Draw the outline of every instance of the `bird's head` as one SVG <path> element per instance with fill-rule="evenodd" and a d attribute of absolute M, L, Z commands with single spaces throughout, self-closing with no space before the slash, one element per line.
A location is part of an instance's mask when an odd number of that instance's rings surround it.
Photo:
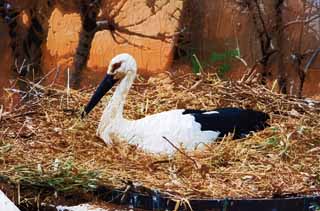
<path fill-rule="evenodd" d="M 108 75 L 112 76 L 114 80 L 120 80 L 129 74 L 136 74 L 137 70 L 137 65 L 135 59 L 129 54 L 124 53 L 116 56 L 112 59 L 108 67 L 107 74 Z"/>
<path fill-rule="evenodd" d="M 86 106 L 84 110 L 81 115 L 83 117 L 91 111 L 101 99 L 113 86 L 117 81 L 122 80 L 125 76 L 130 75 L 135 75 L 137 71 L 137 65 L 135 59 L 129 54 L 124 53 L 116 56 L 112 59 L 108 67 L 107 73 L 102 81 L 99 85 L 95 92 Z"/>

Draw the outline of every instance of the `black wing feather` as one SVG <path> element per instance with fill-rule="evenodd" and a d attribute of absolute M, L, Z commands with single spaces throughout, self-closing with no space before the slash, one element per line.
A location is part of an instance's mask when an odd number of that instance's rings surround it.
<path fill-rule="evenodd" d="M 234 133 L 234 138 L 242 138 L 248 134 L 252 131 L 256 131 L 263 130 L 264 128 L 269 126 L 266 121 L 269 119 L 269 115 L 263 112 L 249 109 L 233 108 L 220 108 L 222 109 L 211 110 L 213 111 L 217 111 L 218 113 L 205 114 L 210 111 L 200 110 L 185 110 L 182 114 L 190 114 L 195 117 L 195 121 L 201 124 L 201 131 L 220 131 L 219 137 L 223 137 L 229 133 Z"/>

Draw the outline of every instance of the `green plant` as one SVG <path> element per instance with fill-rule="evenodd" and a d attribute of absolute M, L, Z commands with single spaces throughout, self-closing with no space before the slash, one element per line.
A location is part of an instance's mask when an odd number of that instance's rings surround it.
<path fill-rule="evenodd" d="M 268 138 L 266 141 L 265 145 L 268 146 L 277 147 L 280 143 L 279 137 L 275 136 L 271 136 L 273 137 Z"/>
<path fill-rule="evenodd" d="M 240 52 L 239 48 L 235 48 L 237 49 L 228 50 L 222 53 L 213 52 L 210 57 L 210 61 L 213 63 L 223 63 L 218 66 L 218 73 L 219 77 L 224 77 L 225 74 L 231 70 L 231 66 L 230 63 L 232 58 L 235 58 L 240 56 Z"/>
<path fill-rule="evenodd" d="M 22 184 L 31 185 L 44 188 L 51 188 L 59 192 L 65 192 L 77 190 L 92 190 L 96 188 L 99 178 L 99 172 L 87 170 L 76 164 L 72 160 L 68 159 L 69 160 L 59 162 L 55 162 L 43 171 L 41 165 L 36 168 L 31 166 L 17 166 L 12 170 L 15 172 L 16 178 L 17 183 Z"/>
<path fill-rule="evenodd" d="M 218 64 L 218 73 L 219 77 L 224 77 L 226 73 L 230 71 L 231 69 L 231 64 L 230 64 L 232 59 L 240 56 L 240 52 L 239 48 L 234 49 L 228 50 L 222 53 L 214 52 L 210 55 L 208 63 L 204 62 L 199 60 L 195 53 L 194 52 L 191 56 L 191 61 L 192 69 L 193 73 L 197 74 L 197 75 L 201 73 L 202 70 L 203 72 L 203 66 L 206 66 L 219 63 Z"/>
<path fill-rule="evenodd" d="M 193 73 L 197 75 L 201 74 L 201 71 L 203 71 L 203 68 L 197 56 L 195 55 L 197 54 L 192 54 L 191 60 L 192 68 Z"/>

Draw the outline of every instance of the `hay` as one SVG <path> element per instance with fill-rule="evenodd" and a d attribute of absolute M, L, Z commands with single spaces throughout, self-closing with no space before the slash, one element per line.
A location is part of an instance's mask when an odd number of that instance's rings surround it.
<path fill-rule="evenodd" d="M 253 108 L 267 112 L 271 115 L 271 127 L 242 140 L 235 141 L 228 137 L 224 138 L 221 142 L 208 145 L 204 149 L 186 153 L 182 149 L 172 156 L 146 154 L 135 146 L 117 142 L 108 146 L 101 140 L 95 137 L 95 132 L 104 104 L 110 99 L 111 93 L 107 95 L 95 110 L 83 121 L 79 119 L 79 110 L 90 99 L 93 89 L 80 92 L 72 90 L 68 97 L 66 91 L 42 86 L 37 87 L 38 98 L 31 100 L 12 112 L 2 114 L 0 129 L 0 175 L 14 184 L 26 184 L 45 189 L 50 188 L 56 191 L 92 190 L 102 185 L 115 188 L 122 188 L 132 183 L 151 189 L 156 189 L 174 198 L 252 198 L 297 195 L 319 194 L 320 188 L 320 110 L 319 103 L 274 93 L 261 85 L 222 81 L 210 74 L 204 75 L 200 81 L 190 74 L 171 77 L 162 77 L 137 80 L 129 94 L 125 109 L 125 117 L 137 119 L 150 114 L 176 108 L 193 108 L 210 109 L 218 107 L 235 106 L 246 108 Z"/>

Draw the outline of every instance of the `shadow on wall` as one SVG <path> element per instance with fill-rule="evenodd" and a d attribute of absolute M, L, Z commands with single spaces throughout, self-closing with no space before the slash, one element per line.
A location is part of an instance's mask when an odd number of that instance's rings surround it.
<path fill-rule="evenodd" d="M 116 1 L 102 1 L 99 15 L 96 19 L 100 21 L 105 20 L 114 22 L 115 30 L 98 30 L 94 35 L 91 45 L 86 66 L 83 72 L 83 78 L 87 79 L 82 81 L 82 87 L 89 81 L 99 81 L 104 73 L 111 58 L 117 54 L 125 52 L 132 54 L 135 57 L 140 68 L 140 74 L 149 75 L 159 73 L 167 70 L 171 64 L 173 59 L 173 50 L 174 46 L 173 37 L 169 39 L 162 39 L 161 35 L 173 35 L 178 28 L 180 15 L 180 11 L 182 7 L 182 1 L 168 0 L 156 1 L 156 12 L 147 4 L 145 0 L 138 0 L 136 1 L 128 1 L 119 8 L 119 5 L 110 10 L 111 3 Z M 58 5 L 54 9 L 50 17 L 47 41 L 43 46 L 43 68 L 45 73 L 59 66 L 62 72 L 65 72 L 68 66 L 72 72 L 74 58 L 79 42 L 79 33 L 81 30 L 81 17 L 78 11 L 71 12 L 67 11 Z M 65 73 L 62 73 L 59 81 L 66 81 Z"/>
<path fill-rule="evenodd" d="M 36 57 L 41 60 L 41 72 L 42 76 L 48 75 L 49 83 L 53 80 L 61 84 L 66 83 L 67 70 L 70 69 L 71 76 L 77 63 L 77 54 L 85 59 L 84 64 L 83 70 L 82 85 L 88 85 L 92 82 L 97 82 L 105 72 L 110 59 L 116 54 L 126 52 L 133 54 L 137 60 L 141 74 L 150 75 L 165 71 L 169 68 L 173 60 L 174 38 L 178 28 L 183 1 L 170 0 L 148 1 L 143 0 L 129 1 L 108 0 L 95 1 L 97 5 L 87 4 L 87 1 L 83 1 L 79 4 L 76 0 L 67 2 L 61 1 L 32 1 L 28 3 L 12 0 L 10 5 L 10 9 L 3 9 L 18 15 L 17 22 L 10 28 L 12 37 L 19 37 L 12 42 L 12 49 L 15 49 L 14 56 L 18 58 L 19 67 L 23 57 L 28 59 L 28 63 L 35 63 Z M 26 26 L 20 19 L 23 13 L 30 22 L 32 26 Z M 80 40 L 81 35 L 94 36 L 86 43 Z M 88 25 L 86 20 L 91 25 L 96 25 L 92 32 L 83 30 Z M 32 30 L 19 30 L 26 27 Z M 36 39 L 30 39 L 30 33 Z M 78 52 L 79 48 L 83 52 Z M 20 48 L 22 45 L 25 49 Z"/>

